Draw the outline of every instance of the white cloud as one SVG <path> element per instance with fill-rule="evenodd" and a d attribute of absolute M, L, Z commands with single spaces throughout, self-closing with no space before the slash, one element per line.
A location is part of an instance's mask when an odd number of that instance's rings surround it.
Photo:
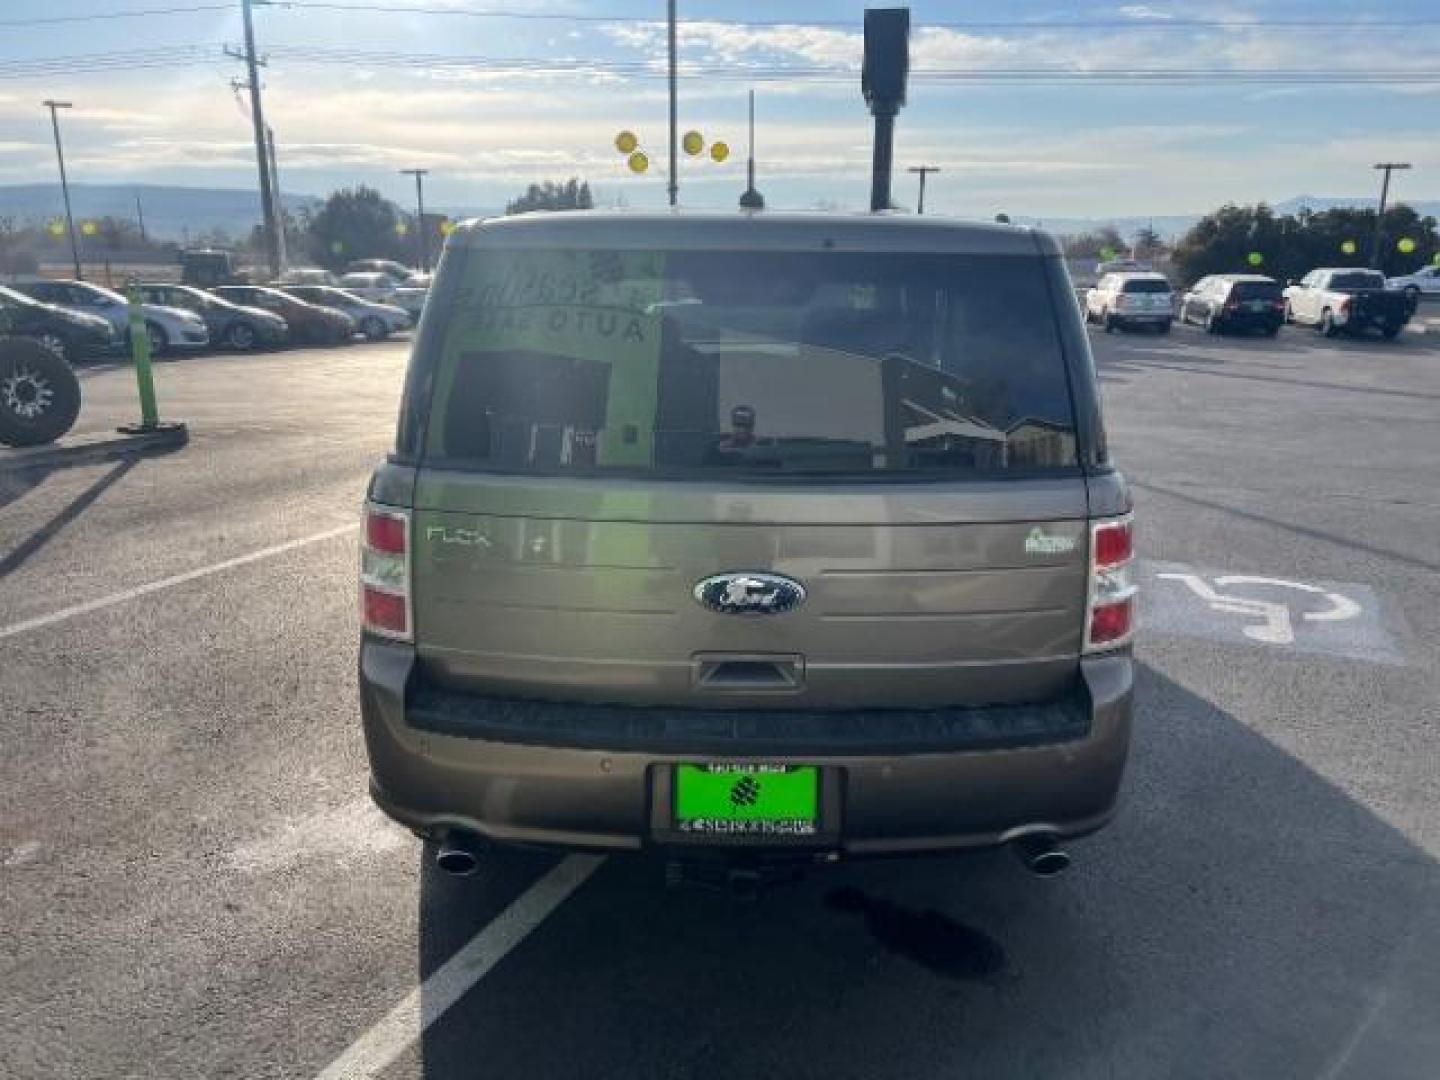
<path fill-rule="evenodd" d="M 1120 7 L 1118 11 L 1121 16 L 1132 19 L 1141 20 L 1160 21 L 1171 20 L 1175 17 L 1172 13 L 1158 9 L 1148 5 L 1140 4 L 1133 4 Z"/>

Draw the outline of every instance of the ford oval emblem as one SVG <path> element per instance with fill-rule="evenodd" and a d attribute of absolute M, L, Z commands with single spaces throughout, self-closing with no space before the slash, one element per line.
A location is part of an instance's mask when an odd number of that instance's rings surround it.
<path fill-rule="evenodd" d="M 775 615 L 787 613 L 799 607 L 805 601 L 806 591 L 799 582 L 784 576 L 760 572 L 730 572 L 709 577 L 696 584 L 694 591 L 695 600 L 710 610 L 722 614 L 747 615 Z"/>

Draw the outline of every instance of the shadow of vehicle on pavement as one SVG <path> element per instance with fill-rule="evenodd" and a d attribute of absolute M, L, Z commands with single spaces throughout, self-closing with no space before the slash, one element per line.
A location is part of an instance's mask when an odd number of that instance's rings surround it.
<path fill-rule="evenodd" d="M 425 1077 L 445 1078 L 484 1073 L 533 1077 L 939 1076 L 1198 1077 L 1433 1076 L 1440 1067 L 1436 1002 L 1440 989 L 1440 880 L 1435 861 L 1336 787 L 1225 712 L 1154 670 L 1142 667 L 1135 741 L 1124 809 L 1111 828 L 1075 846 L 1076 867 L 1056 880 L 1034 880 L 1004 851 L 942 859 L 858 863 L 825 870 L 745 904 L 718 893 L 663 890 L 655 863 L 615 857 L 423 1035 L 419 1051 Z M 554 860 L 534 855 L 504 855 L 467 882 L 445 879 L 426 862 L 421 871 L 419 977 L 428 976 Z"/>

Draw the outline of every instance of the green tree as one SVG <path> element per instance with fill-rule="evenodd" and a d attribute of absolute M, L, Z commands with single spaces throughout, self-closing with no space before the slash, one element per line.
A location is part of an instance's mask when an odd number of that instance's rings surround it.
<path fill-rule="evenodd" d="M 1225 206 L 1201 219 L 1176 245 L 1172 257 L 1182 284 L 1211 273 L 1259 271 L 1281 280 L 1296 279 L 1318 266 L 1369 266 L 1376 220 L 1375 210 L 1346 208 L 1277 216 L 1264 204 L 1252 207 Z M 1388 276 L 1410 272 L 1433 258 L 1440 245 L 1435 218 L 1419 216 L 1412 208 L 1402 204 L 1387 209 L 1384 220 L 1381 268 Z M 1412 241 L 1413 249 L 1407 252 L 1400 249 L 1400 240 Z"/>
<path fill-rule="evenodd" d="M 1165 247 L 1164 242 L 1160 234 L 1150 227 L 1143 227 L 1136 231 L 1131 248 L 1136 258 L 1142 260 L 1152 260 L 1164 252 Z"/>
<path fill-rule="evenodd" d="M 551 211 L 592 209 L 594 205 L 593 197 L 588 182 L 573 177 L 561 183 L 548 181 L 543 184 L 530 184 L 522 195 L 507 203 L 505 214 L 516 214 L 531 211 Z"/>
<path fill-rule="evenodd" d="M 340 269 L 353 260 L 367 258 L 406 259 L 406 243 L 401 227 L 408 231 L 408 219 L 398 207 L 376 190 L 362 185 L 333 192 L 310 221 L 309 236 L 311 253 L 321 264 L 331 269 Z"/>
<path fill-rule="evenodd" d="M 1091 258 L 1099 259 L 1103 256 L 1116 257 L 1129 249 L 1115 226 L 1107 225 L 1093 231 L 1070 236 L 1064 238 L 1064 248 L 1067 256 L 1079 259 Z"/>

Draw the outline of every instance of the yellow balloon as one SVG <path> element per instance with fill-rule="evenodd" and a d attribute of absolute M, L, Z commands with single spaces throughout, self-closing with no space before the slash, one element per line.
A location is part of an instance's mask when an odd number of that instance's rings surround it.
<path fill-rule="evenodd" d="M 1354 255 L 1358 250 L 1358 246 L 1356 242 L 1352 240 L 1344 240 L 1340 246 L 1342 253 L 1349 255 Z"/>
<path fill-rule="evenodd" d="M 1401 253 L 1410 254 L 1416 250 L 1417 245 L 1415 240 L 1408 237 L 1400 239 L 1397 244 L 1397 248 Z"/>
<path fill-rule="evenodd" d="M 65 226 L 63 222 L 57 220 L 49 223 L 48 230 L 53 236 L 59 237 L 64 235 L 65 231 Z"/>
<path fill-rule="evenodd" d="M 642 174 L 647 171 L 649 164 L 648 158 L 642 151 L 635 151 L 629 155 L 628 161 L 628 165 L 631 171 L 638 174 Z"/>
<path fill-rule="evenodd" d="M 447 219 L 441 223 L 440 230 L 443 236 L 448 236 L 455 231 L 456 225 L 454 222 Z"/>
<path fill-rule="evenodd" d="M 695 156 L 701 153 L 704 148 L 704 140 L 700 132 L 692 130 L 684 134 L 682 141 L 683 148 L 688 155 Z"/>
<path fill-rule="evenodd" d="M 628 130 L 623 130 L 616 136 L 614 144 L 616 148 L 620 153 L 628 155 L 634 152 L 638 145 L 638 140 L 635 134 Z"/>
<path fill-rule="evenodd" d="M 86 236 L 94 236 L 98 234 L 98 224 L 92 221 L 87 221 L 82 223 L 81 230 L 82 234 Z"/>
<path fill-rule="evenodd" d="M 408 233 L 409 229 L 408 225 L 404 222 L 397 222 L 395 226 L 395 230 L 398 236 L 404 237 Z"/>
<path fill-rule="evenodd" d="M 713 143 L 710 149 L 710 155 L 713 161 L 717 163 L 722 163 L 728 158 L 730 151 L 728 145 L 722 141 L 718 141 Z"/>

